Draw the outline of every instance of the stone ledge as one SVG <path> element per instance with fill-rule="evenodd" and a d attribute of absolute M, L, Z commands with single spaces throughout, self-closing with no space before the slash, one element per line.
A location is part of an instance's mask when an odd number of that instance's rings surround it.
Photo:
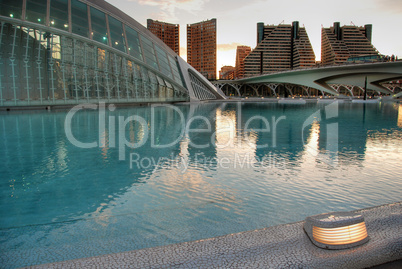
<path fill-rule="evenodd" d="M 354 211 L 365 218 L 370 241 L 364 245 L 349 249 L 341 250 L 329 250 L 321 249 L 313 245 L 303 230 L 304 221 L 234 234 L 213 238 L 158 247 L 113 254 L 34 266 L 29 268 L 195 268 L 322 268 L 366 268 L 396 260 L 402 259 L 402 236 L 401 232 L 402 214 L 402 202 Z"/>

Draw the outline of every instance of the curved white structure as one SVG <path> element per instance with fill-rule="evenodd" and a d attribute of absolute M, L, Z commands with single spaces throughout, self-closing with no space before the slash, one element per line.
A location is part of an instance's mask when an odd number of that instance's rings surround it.
<path fill-rule="evenodd" d="M 161 41 L 139 23 L 115 7 L 102 0 L 2 0 L 0 4 L 0 107 L 47 105 L 71 105 L 79 103 L 93 103 L 97 102 L 116 103 L 196 101 L 200 100 L 226 98 L 212 84 L 190 66 Z"/>

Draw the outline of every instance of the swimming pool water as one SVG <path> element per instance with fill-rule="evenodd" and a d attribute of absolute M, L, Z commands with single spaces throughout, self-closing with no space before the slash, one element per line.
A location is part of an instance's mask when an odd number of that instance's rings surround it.
<path fill-rule="evenodd" d="M 132 250 L 206 238 L 303 220 L 308 216 L 326 212 L 351 210 L 399 201 L 402 193 L 401 173 L 402 104 L 381 102 L 376 104 L 329 103 L 300 105 L 267 103 L 212 103 L 170 106 L 119 108 L 107 107 L 103 115 L 98 107 L 77 111 L 68 122 L 69 111 L 21 112 L 0 114 L 0 200 L 0 267 L 11 268 Z M 186 124 L 190 132 L 184 132 Z M 69 131 L 75 140 L 68 136 Z"/>

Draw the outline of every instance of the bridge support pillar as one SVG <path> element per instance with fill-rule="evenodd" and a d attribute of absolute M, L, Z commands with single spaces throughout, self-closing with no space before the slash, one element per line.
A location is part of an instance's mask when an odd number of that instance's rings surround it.
<path fill-rule="evenodd" d="M 259 83 L 258 85 L 250 85 L 250 86 L 255 92 L 257 97 L 260 96 L 258 92 L 258 88 L 260 87 Z"/>
<path fill-rule="evenodd" d="M 306 93 L 309 98 L 310 96 L 310 91 L 309 93 L 310 87 L 306 86 L 302 86 L 302 88 Z"/>
<path fill-rule="evenodd" d="M 292 95 L 293 97 L 293 92 L 294 86 L 293 85 L 285 84 L 285 88 L 289 91 L 291 97 Z"/>
<path fill-rule="evenodd" d="M 230 86 L 231 86 L 237 91 L 239 98 L 241 96 L 240 91 L 241 85 L 239 84 L 230 84 Z"/>
<path fill-rule="evenodd" d="M 265 84 L 263 85 L 267 86 L 274 94 L 276 98 L 277 96 L 276 90 L 279 85 L 280 84 Z"/>

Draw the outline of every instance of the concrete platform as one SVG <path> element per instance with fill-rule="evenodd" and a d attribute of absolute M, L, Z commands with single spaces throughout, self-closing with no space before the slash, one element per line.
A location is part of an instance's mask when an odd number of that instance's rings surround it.
<path fill-rule="evenodd" d="M 362 214 L 365 219 L 370 239 L 368 243 L 354 248 L 342 250 L 327 250 L 318 248 L 312 244 L 303 229 L 304 221 L 234 234 L 202 240 L 133 251 L 54 263 L 35 266 L 29 268 L 354 268 L 367 268 L 402 259 L 402 202 L 359 210 L 354 212 Z"/>
<path fill-rule="evenodd" d="M 399 260 L 391 262 L 385 264 L 377 265 L 379 266 L 370 267 L 370 269 L 398 269 L 402 268 L 402 259 L 400 260 Z"/>

